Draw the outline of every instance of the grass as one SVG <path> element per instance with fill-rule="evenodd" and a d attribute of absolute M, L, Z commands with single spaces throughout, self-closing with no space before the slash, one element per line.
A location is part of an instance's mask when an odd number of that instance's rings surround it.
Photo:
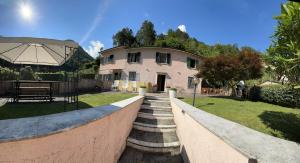
<path fill-rule="evenodd" d="M 197 98 L 195 104 L 197 108 L 224 118 L 238 123 L 258 131 L 274 136 L 288 140 L 294 141 L 300 143 L 300 109 L 290 108 L 261 102 L 243 101 L 238 100 L 234 99 L 215 97 L 205 97 L 201 98 Z M 182 100 L 192 105 L 192 98 L 186 98 Z"/>
<path fill-rule="evenodd" d="M 37 116 L 57 113 L 64 112 L 64 106 L 63 102 L 53 102 L 51 103 L 45 102 L 43 103 L 6 103 L 5 105 L 1 106 L 0 107 L 0 120 L 7 119 L 19 118 Z M 122 93 L 98 93 L 96 94 L 88 94 L 80 95 L 79 98 L 79 109 L 84 109 L 99 106 L 107 105 L 111 103 L 119 101 L 135 96 L 134 94 Z M 74 107 L 71 106 L 73 105 L 68 105 L 66 109 L 66 111 L 71 111 Z"/>

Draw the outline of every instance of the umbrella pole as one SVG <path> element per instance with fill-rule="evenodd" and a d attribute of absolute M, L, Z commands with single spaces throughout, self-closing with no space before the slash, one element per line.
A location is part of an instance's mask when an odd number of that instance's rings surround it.
<path fill-rule="evenodd" d="M 64 93 L 64 111 L 66 111 L 66 94 L 67 92 L 66 87 L 67 77 L 66 68 L 67 67 L 63 66 L 64 72 L 64 81 L 63 85 L 64 89 L 62 90 L 64 90 L 63 95 Z M 66 47 L 65 45 L 65 50 L 64 63 L 66 63 Z"/>
<path fill-rule="evenodd" d="M 79 92 L 78 88 L 79 90 L 78 86 L 79 78 L 79 70 L 80 66 L 79 57 L 79 52 L 80 48 L 77 48 L 77 65 L 76 74 L 77 72 L 76 77 L 76 107 L 78 110 L 79 101 L 78 100 Z"/>

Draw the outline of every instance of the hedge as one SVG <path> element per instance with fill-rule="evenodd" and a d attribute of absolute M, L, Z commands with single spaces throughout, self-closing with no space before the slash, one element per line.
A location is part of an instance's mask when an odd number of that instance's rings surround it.
<path fill-rule="evenodd" d="M 80 79 L 95 79 L 95 74 L 80 74 Z"/>
<path fill-rule="evenodd" d="M 17 79 L 18 75 L 18 73 L 13 71 L 14 70 L 12 70 L 8 68 L 2 67 L 0 65 L 0 80 L 13 80 Z"/>
<path fill-rule="evenodd" d="M 61 72 L 57 72 L 59 73 L 36 73 L 37 78 L 42 79 L 40 80 L 51 81 L 64 81 L 64 74 Z"/>
<path fill-rule="evenodd" d="M 280 106 L 296 107 L 300 107 L 300 90 L 298 89 L 294 89 L 291 87 L 279 85 L 277 86 L 267 86 L 261 87 L 255 86 L 250 89 L 249 95 L 249 99 L 255 101 L 261 101 L 273 104 L 282 105 Z"/>

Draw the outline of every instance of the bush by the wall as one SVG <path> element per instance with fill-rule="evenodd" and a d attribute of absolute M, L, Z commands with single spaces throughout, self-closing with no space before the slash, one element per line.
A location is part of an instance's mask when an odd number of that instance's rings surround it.
<path fill-rule="evenodd" d="M 95 74 L 80 74 L 80 79 L 95 79 Z"/>
<path fill-rule="evenodd" d="M 298 89 L 294 89 L 291 87 L 279 85 L 275 86 L 269 86 L 259 87 L 255 86 L 250 89 L 249 96 L 250 99 L 256 101 L 261 101 L 265 102 L 279 105 L 283 106 L 296 107 L 300 107 L 300 90 Z"/>
<path fill-rule="evenodd" d="M 41 80 L 48 81 L 64 81 L 64 73 L 62 72 L 59 72 L 55 73 L 36 73 L 37 78 Z"/>
<path fill-rule="evenodd" d="M 251 87 L 249 91 L 248 98 L 253 101 L 260 101 L 261 99 L 261 87 L 257 86 L 252 86 L 254 87 Z"/>
<path fill-rule="evenodd" d="M 35 75 L 31 67 L 32 66 L 26 66 L 20 69 L 20 80 L 35 80 Z"/>
<path fill-rule="evenodd" d="M 0 80 L 13 80 L 17 79 L 18 74 L 12 70 L 8 68 L 2 67 L 0 65 Z"/>

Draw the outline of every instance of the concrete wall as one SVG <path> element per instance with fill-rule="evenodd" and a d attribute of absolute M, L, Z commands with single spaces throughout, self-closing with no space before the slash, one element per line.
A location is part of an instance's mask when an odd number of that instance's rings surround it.
<path fill-rule="evenodd" d="M 248 163 L 248 158 L 227 144 L 222 140 L 214 134 L 198 123 L 192 118 L 188 115 L 181 111 L 183 110 L 173 103 L 172 106 L 172 110 L 174 114 L 174 119 L 177 126 L 177 130 L 176 131 L 178 136 L 181 143 L 181 149 L 183 158 L 185 162 L 198 163 L 204 162 L 207 163 Z"/>
<path fill-rule="evenodd" d="M 122 80 L 128 80 L 129 72 L 132 71 L 138 72 L 139 76 L 137 80 L 143 82 L 147 83 L 151 83 L 152 85 L 157 84 L 157 74 L 166 74 L 166 79 L 165 86 L 176 87 L 179 92 L 193 92 L 193 88 L 188 88 L 188 77 L 192 77 L 199 72 L 195 69 L 187 67 L 187 57 L 189 57 L 198 60 L 201 64 L 201 60 L 199 56 L 196 56 L 190 53 L 179 50 L 168 48 L 155 48 L 153 47 L 149 48 L 117 48 L 103 52 L 101 56 L 108 56 L 112 54 L 114 55 L 114 62 L 102 65 L 100 65 L 99 74 L 112 74 L 113 70 L 122 69 Z M 167 53 L 171 53 L 171 64 L 160 64 L 156 63 L 156 52 Z M 139 63 L 127 63 L 127 57 L 128 53 L 134 53 L 136 52 L 141 52 L 141 57 Z M 201 83 L 198 86 L 198 91 L 200 92 Z"/>
<path fill-rule="evenodd" d="M 268 135 L 259 132 L 233 122 L 208 113 L 194 107 L 178 99 L 171 98 L 172 110 L 174 114 L 174 119 L 177 126 L 177 134 L 181 143 L 182 156 L 186 162 L 196 163 L 200 162 L 211 163 L 241 163 L 245 162 L 254 163 L 256 162 L 261 163 L 282 163 L 286 162 L 291 163 L 300 163 L 300 147 L 297 143 L 281 139 Z"/>
<path fill-rule="evenodd" d="M 131 130 L 133 121 L 135 120 L 138 111 L 143 100 L 143 96 L 137 96 L 132 98 L 125 100 L 106 106 L 51 115 L 38 117 L 26 118 L 0 121 L 0 162 L 32 162 L 51 163 L 55 162 L 60 163 L 84 163 L 89 162 L 110 163 L 117 162 L 123 151 L 126 145 L 126 140 Z"/>

